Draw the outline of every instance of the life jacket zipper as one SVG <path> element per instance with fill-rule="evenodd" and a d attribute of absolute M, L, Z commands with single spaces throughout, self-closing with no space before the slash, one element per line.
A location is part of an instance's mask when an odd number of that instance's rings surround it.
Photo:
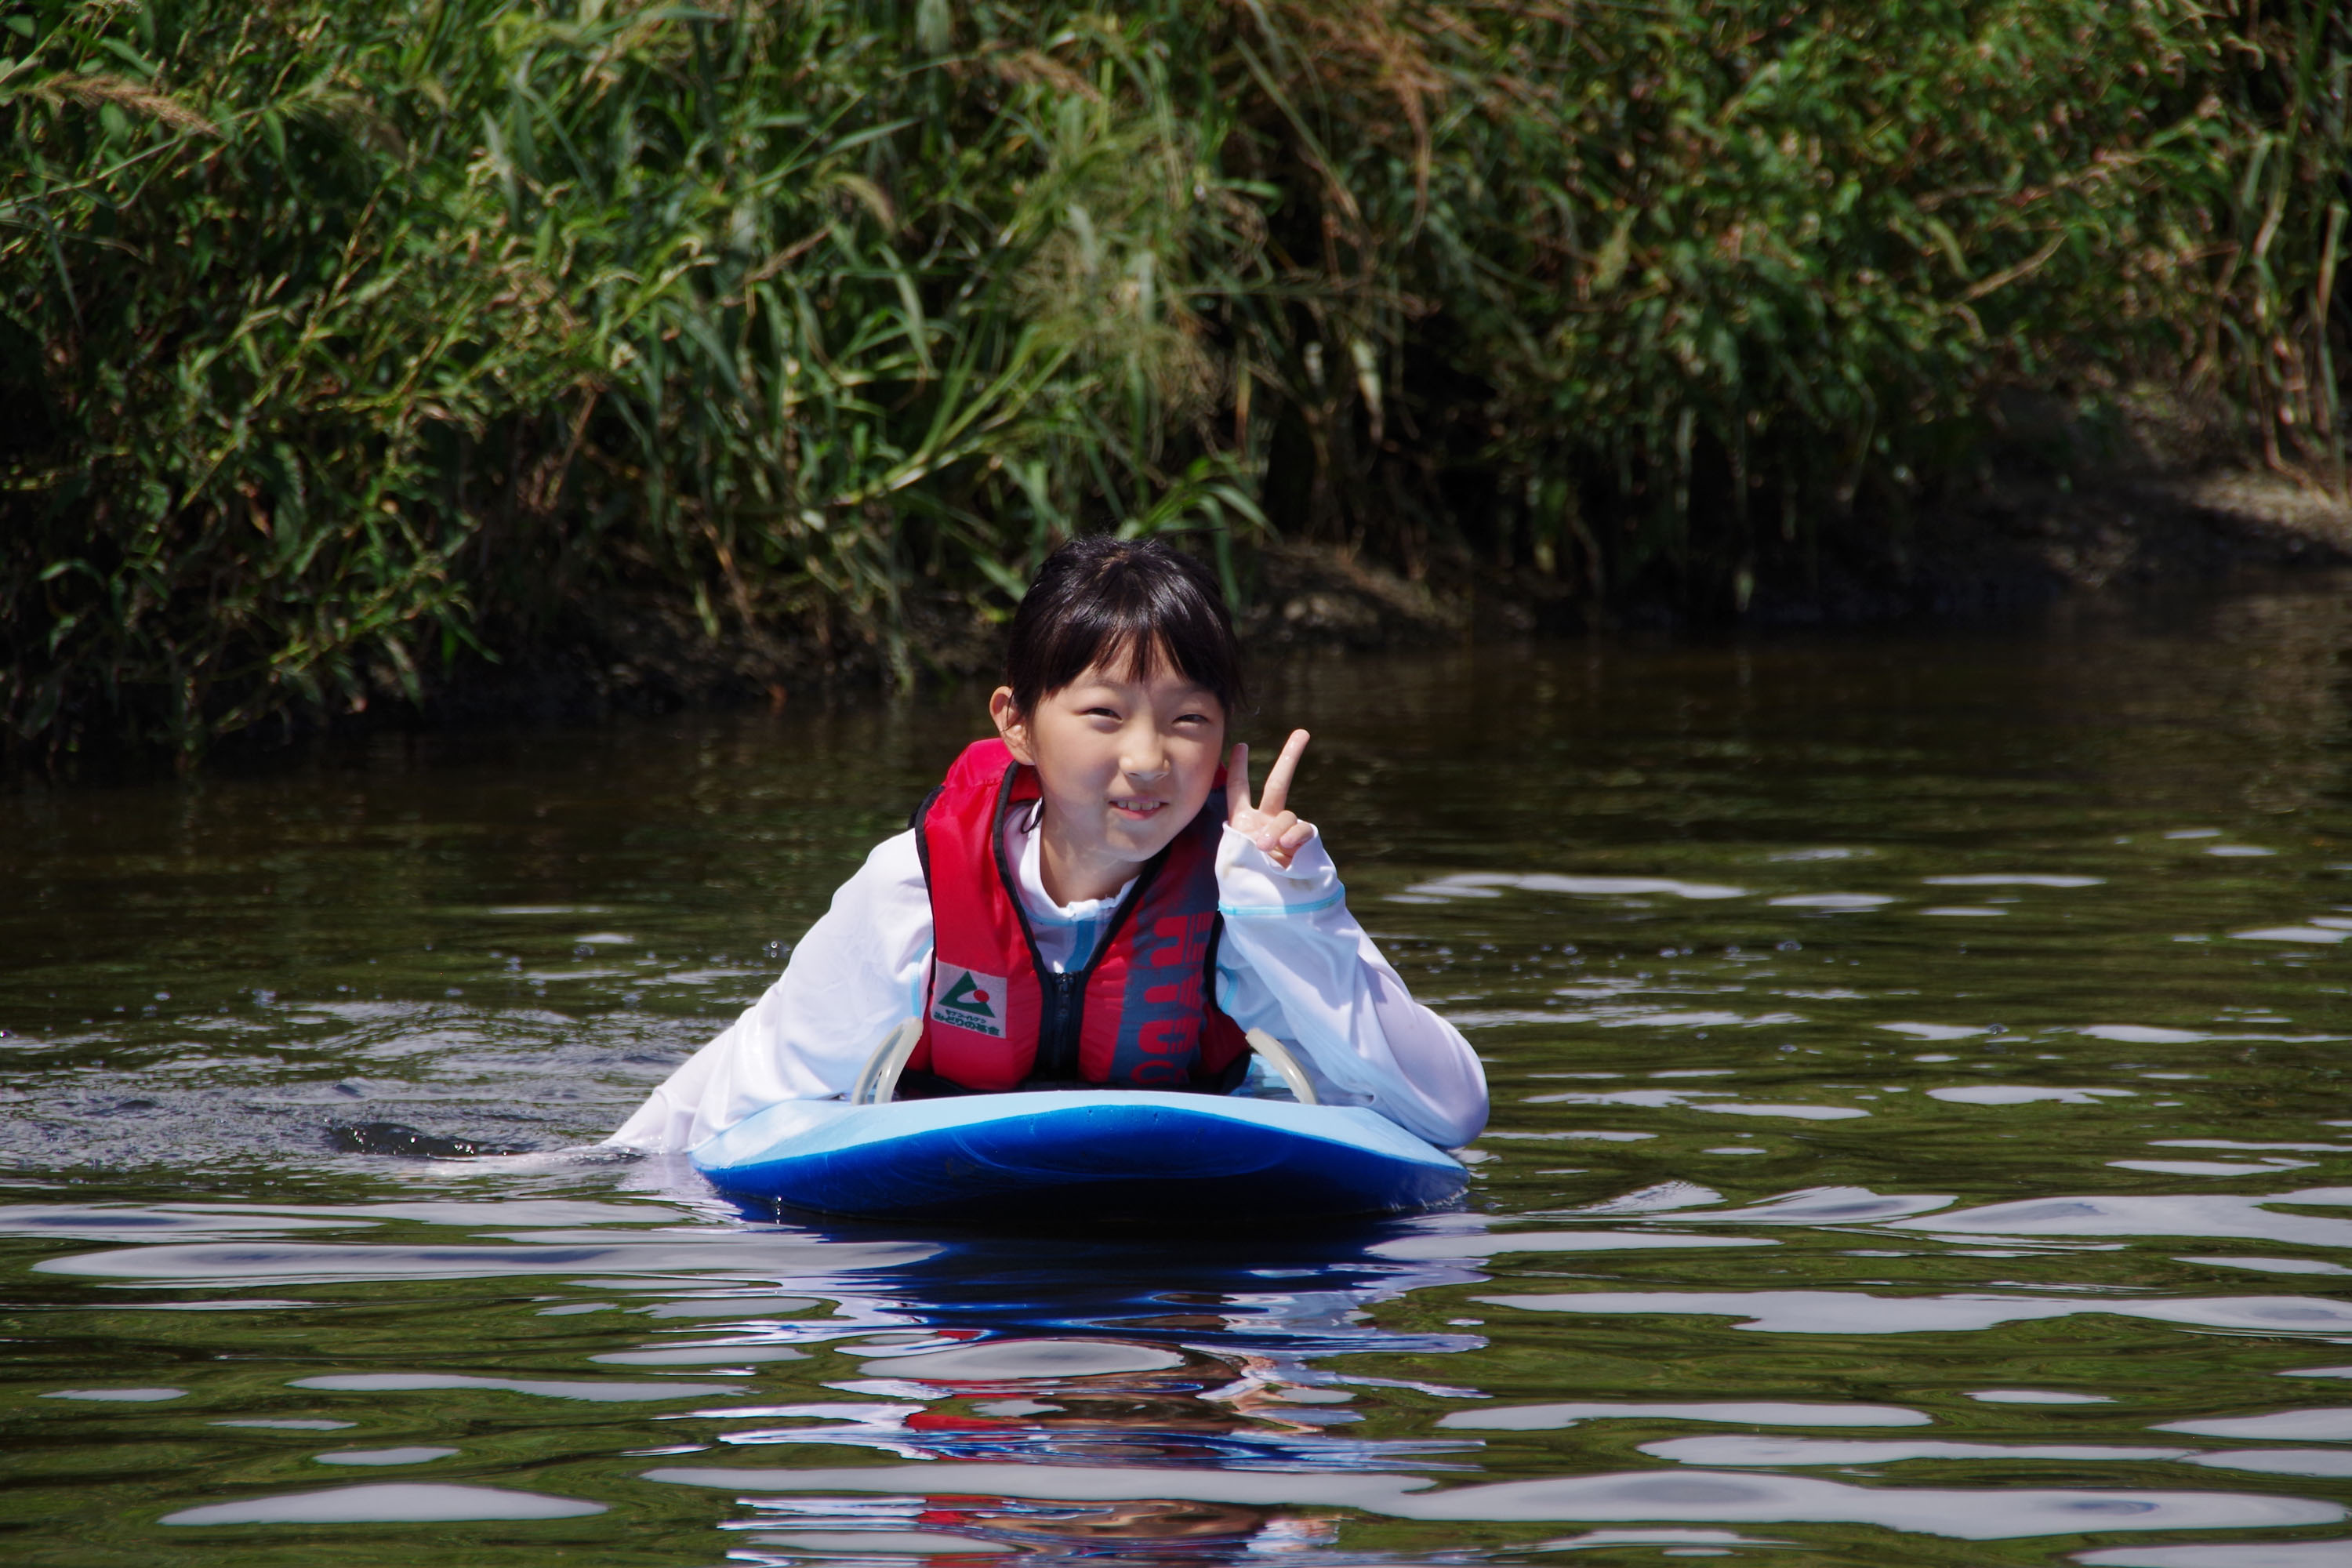
<path fill-rule="evenodd" d="M 1081 1077 L 1079 1048 L 1087 969 L 1070 973 L 1040 973 L 1041 1002 L 1037 1052 L 1031 1077 L 1047 1080 L 1076 1080 Z"/>

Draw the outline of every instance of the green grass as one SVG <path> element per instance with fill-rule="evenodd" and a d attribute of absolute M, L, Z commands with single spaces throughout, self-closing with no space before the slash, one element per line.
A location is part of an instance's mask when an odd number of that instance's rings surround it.
<path fill-rule="evenodd" d="M 2325 4 L 1885 3 L 1214 4 L 530 4 L 496 0 L 34 0 L 0 27 L 0 723 L 20 761 L 126 745 L 194 755 L 216 736 L 439 692 L 487 660 L 613 641 L 656 621 L 711 652 L 781 639 L 901 684 L 1003 616 L 1039 553 L 1073 530 L 1181 531 L 1243 586 L 1252 546 L 1273 534 L 1344 544 L 1414 574 L 1475 558 L 1561 576 L 1594 596 L 1669 588 L 1697 606 L 1737 607 L 1762 563 L 1837 518 L 1889 526 L 1972 468 L 1990 388 L 2090 392 L 2145 374 L 2229 399 L 2271 460 L 2341 489 L 2349 23 Z"/>

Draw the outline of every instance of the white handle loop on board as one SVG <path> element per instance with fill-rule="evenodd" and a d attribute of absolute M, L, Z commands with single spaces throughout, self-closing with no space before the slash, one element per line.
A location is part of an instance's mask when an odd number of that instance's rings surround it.
<path fill-rule="evenodd" d="M 1262 1028 L 1252 1028 L 1245 1035 L 1248 1045 L 1279 1074 L 1298 1102 L 1304 1105 L 1317 1105 L 1319 1100 L 1305 1070 L 1288 1047 Z"/>
<path fill-rule="evenodd" d="M 910 1018 L 900 1023 L 883 1038 L 860 1072 L 847 1098 L 847 1104 L 858 1105 L 888 1103 L 893 1099 L 898 1080 L 921 1037 L 923 1028 L 919 1019 Z"/>

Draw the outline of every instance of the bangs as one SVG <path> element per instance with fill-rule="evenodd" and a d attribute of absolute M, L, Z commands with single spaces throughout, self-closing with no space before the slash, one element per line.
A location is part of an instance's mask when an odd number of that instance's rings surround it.
<path fill-rule="evenodd" d="M 1049 557 L 1014 616 L 1006 670 L 1016 705 L 1027 713 L 1045 696 L 1069 686 L 1091 668 L 1147 682 L 1169 669 L 1216 697 L 1230 716 L 1244 700 L 1240 652 L 1223 598 L 1203 564 L 1157 541 L 1119 541 L 1097 536 L 1070 542 Z"/>

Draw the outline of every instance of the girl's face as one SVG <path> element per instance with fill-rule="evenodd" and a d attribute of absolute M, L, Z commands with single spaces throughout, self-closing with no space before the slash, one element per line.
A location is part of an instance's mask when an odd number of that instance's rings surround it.
<path fill-rule="evenodd" d="M 1044 799 L 1045 862 L 1049 893 L 1061 902 L 1108 896 L 1168 844 L 1202 809 L 1214 784 L 1223 748 L 1225 717 L 1221 702 L 1163 658 L 1150 679 L 1139 679 L 1126 668 L 1092 666 L 1069 685 L 1042 697 L 1033 713 L 1020 713 L 1010 688 L 1000 688 L 992 697 L 991 712 L 1015 759 L 1036 767 Z"/>

